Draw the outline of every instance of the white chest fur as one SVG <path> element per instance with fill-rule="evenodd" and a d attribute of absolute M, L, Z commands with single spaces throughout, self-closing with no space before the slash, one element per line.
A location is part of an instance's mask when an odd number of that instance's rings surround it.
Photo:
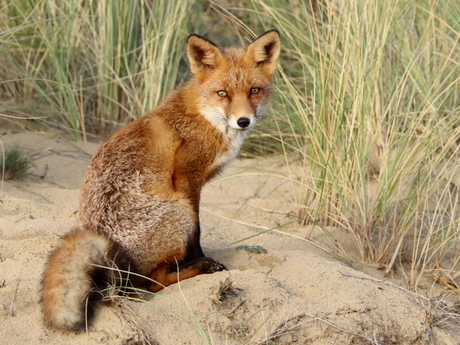
<path fill-rule="evenodd" d="M 218 155 L 213 162 L 212 167 L 213 168 L 224 166 L 228 164 L 235 159 L 248 132 L 246 131 L 235 129 L 229 126 L 226 116 L 222 109 L 216 108 L 208 107 L 204 106 L 201 111 L 202 115 L 216 128 L 222 133 L 224 137 L 227 142 L 227 149 Z"/>

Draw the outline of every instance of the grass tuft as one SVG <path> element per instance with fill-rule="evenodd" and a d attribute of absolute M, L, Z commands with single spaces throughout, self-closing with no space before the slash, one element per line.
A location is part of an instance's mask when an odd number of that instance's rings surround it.
<path fill-rule="evenodd" d="M 28 176 L 30 168 L 33 166 L 33 163 L 29 157 L 25 156 L 21 149 L 17 145 L 10 147 L 6 147 L 2 152 L 2 158 L 0 162 L 0 168 L 2 180 L 21 180 Z"/>

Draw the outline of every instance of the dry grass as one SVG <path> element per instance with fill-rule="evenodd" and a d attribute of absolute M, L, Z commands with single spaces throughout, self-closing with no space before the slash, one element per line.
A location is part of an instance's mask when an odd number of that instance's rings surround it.
<path fill-rule="evenodd" d="M 313 7 L 302 1 L 293 1 L 289 10 L 276 1 L 258 1 L 256 7 L 262 18 L 281 30 L 285 52 L 278 84 L 282 97 L 275 106 L 279 114 L 297 115 L 288 117 L 293 132 L 289 137 L 280 131 L 283 146 L 287 151 L 294 152 L 305 169 L 301 178 L 302 194 L 299 198 L 299 216 L 303 224 L 314 223 L 324 227 L 340 227 L 352 235 L 356 256 L 340 253 L 347 259 L 379 266 L 389 273 L 396 268 L 406 268 L 407 279 L 412 288 L 418 285 L 423 275 L 431 269 L 442 275 L 448 275 L 453 285 L 459 268 L 458 242 L 460 233 L 459 222 L 459 185 L 460 85 L 460 6 L 452 1 L 407 1 L 365 2 L 318 2 Z"/>
<path fill-rule="evenodd" d="M 155 107 L 178 82 L 178 73 L 184 41 L 188 31 L 186 18 L 190 18 L 190 12 L 198 6 L 192 1 L 168 1 L 164 2 L 138 1 L 119 2 L 114 0 L 42 1 L 15 1 L 1 0 L 0 43 L 3 52 L 0 57 L 0 90 L 5 120 L 17 123 L 28 114 L 45 117 L 41 121 L 65 130 L 75 139 L 86 139 L 87 132 L 107 135 L 122 124 L 135 118 Z"/>

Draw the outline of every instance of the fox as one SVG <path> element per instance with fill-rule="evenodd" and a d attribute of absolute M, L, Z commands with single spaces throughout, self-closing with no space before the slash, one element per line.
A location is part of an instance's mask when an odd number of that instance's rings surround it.
<path fill-rule="evenodd" d="M 91 297 L 95 288 L 110 281 L 114 274 L 108 263 L 124 272 L 133 272 L 125 278 L 135 286 L 141 286 L 152 292 L 156 292 L 173 283 L 199 275 L 225 270 L 224 265 L 205 255 L 200 244 L 199 210 L 201 190 L 206 183 L 217 175 L 236 157 L 249 130 L 253 128 L 268 107 L 273 90 L 273 78 L 281 48 L 280 36 L 277 30 L 270 30 L 261 35 L 248 46 L 220 49 L 211 41 L 194 33 L 187 37 L 186 51 L 193 77 L 183 86 L 171 92 L 155 109 L 120 129 L 100 147 L 90 161 L 81 190 L 76 229 L 64 236 L 61 242 L 49 256 L 42 280 L 41 301 L 45 324 L 52 329 L 77 332 L 84 330 L 89 317 L 94 314 Z"/>

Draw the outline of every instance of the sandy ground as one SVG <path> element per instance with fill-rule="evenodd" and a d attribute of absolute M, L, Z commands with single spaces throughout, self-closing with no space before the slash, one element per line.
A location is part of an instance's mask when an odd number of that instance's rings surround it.
<path fill-rule="evenodd" d="M 289 180 L 279 175 L 283 168 L 282 159 L 236 161 L 225 173 L 207 186 L 203 192 L 201 209 L 202 243 L 205 253 L 226 265 L 229 270 L 209 275 L 201 275 L 168 287 L 155 296 L 144 296 L 145 302 L 130 301 L 115 296 L 107 303 L 100 302 L 96 317 L 85 334 L 73 334 L 51 331 L 44 327 L 39 303 L 40 281 L 49 252 L 59 243 L 60 237 L 76 226 L 79 191 L 89 159 L 100 144 L 90 143 L 69 143 L 56 136 L 2 133 L 2 144 L 19 144 L 34 160 L 33 176 L 22 182 L 1 181 L 0 192 L 0 343 L 7 344 L 257 344 L 460 344 L 460 332 L 458 326 L 445 318 L 449 311 L 439 302 L 430 301 L 421 295 L 415 295 L 389 282 L 381 281 L 331 258 L 304 240 L 306 230 L 295 223 L 236 244 L 231 243 L 292 220 L 285 215 L 296 210 L 293 188 Z M 263 246 L 268 252 L 258 254 L 236 247 L 241 244 Z"/>

